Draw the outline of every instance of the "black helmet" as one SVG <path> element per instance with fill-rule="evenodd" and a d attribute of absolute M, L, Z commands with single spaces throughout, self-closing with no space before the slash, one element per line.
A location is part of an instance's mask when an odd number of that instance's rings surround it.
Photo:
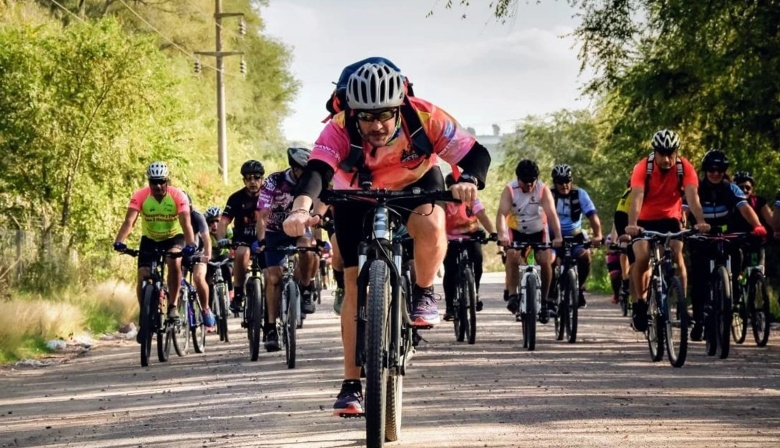
<path fill-rule="evenodd" d="M 739 171 L 735 173 L 734 174 L 733 179 L 735 183 L 740 184 L 746 182 L 750 182 L 752 186 L 753 185 L 755 184 L 753 177 L 752 177 L 750 172 L 746 171 Z"/>
<path fill-rule="evenodd" d="M 528 159 L 524 159 L 519 162 L 516 168 L 515 173 L 517 178 L 524 182 L 528 181 L 529 182 L 536 180 L 539 176 L 539 168 L 537 164 L 533 161 Z"/>
<path fill-rule="evenodd" d="M 729 160 L 725 153 L 718 149 L 710 149 L 704 156 L 701 164 L 702 170 L 706 172 L 708 170 L 714 168 L 719 168 L 724 172 L 728 169 L 729 165 Z"/>
<path fill-rule="evenodd" d="M 250 160 L 245 162 L 242 166 L 240 171 L 242 176 L 246 176 L 250 174 L 258 174 L 264 177 L 265 171 L 262 163 L 258 161 L 254 160 Z"/>
<path fill-rule="evenodd" d="M 287 149 L 288 161 L 289 166 L 293 168 L 305 168 L 308 163 L 311 154 L 310 150 L 303 148 L 299 148 L 291 147 Z"/>

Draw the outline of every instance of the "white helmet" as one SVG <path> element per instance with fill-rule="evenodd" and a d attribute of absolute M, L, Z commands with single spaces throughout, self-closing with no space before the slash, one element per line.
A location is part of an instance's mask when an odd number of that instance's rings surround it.
<path fill-rule="evenodd" d="M 219 219 L 222 213 L 222 210 L 217 206 L 210 206 L 206 211 L 204 215 L 205 219 L 208 220 L 215 219 Z"/>
<path fill-rule="evenodd" d="M 147 170 L 147 179 L 169 179 L 169 171 L 166 163 L 158 161 L 150 164 Z"/>
<path fill-rule="evenodd" d="M 355 71 L 348 79 L 346 96 L 348 106 L 354 110 L 366 110 L 390 108 L 400 106 L 404 100 L 403 77 L 398 71 L 383 63 L 366 63 Z"/>
<path fill-rule="evenodd" d="M 664 129 L 655 133 L 651 142 L 651 145 L 654 151 L 658 151 L 662 153 L 671 153 L 679 149 L 680 141 L 678 134 L 670 130 Z"/>

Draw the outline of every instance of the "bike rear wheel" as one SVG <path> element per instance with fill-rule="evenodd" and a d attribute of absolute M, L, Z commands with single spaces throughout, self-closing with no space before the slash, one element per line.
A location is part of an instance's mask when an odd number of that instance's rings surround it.
<path fill-rule="evenodd" d="M 296 331 L 300 317 L 300 292 L 297 285 L 294 281 L 289 281 L 285 286 L 284 294 L 287 296 L 287 307 L 288 305 L 286 320 L 284 323 L 285 343 L 286 362 L 289 369 L 295 368 L 296 364 L 296 346 L 297 340 Z"/>
<path fill-rule="evenodd" d="M 756 344 L 760 347 L 766 346 L 770 331 L 770 299 L 767 293 L 765 277 L 759 270 L 754 270 L 749 280 L 748 295 L 748 308 L 750 316 L 750 321 L 752 330 Z"/>
<path fill-rule="evenodd" d="M 731 332 L 733 341 L 737 344 L 742 344 L 746 339 L 749 317 L 747 303 L 747 289 L 740 286 L 739 297 L 738 299 L 734 299 L 734 304 L 732 313 Z"/>
<path fill-rule="evenodd" d="M 179 324 L 177 324 L 174 333 L 175 337 L 173 339 L 174 348 L 178 356 L 185 356 L 188 352 L 190 335 L 188 321 L 186 293 L 182 287 L 178 305 L 178 310 L 180 318 Z M 180 322 L 182 318 L 185 322 Z"/>
<path fill-rule="evenodd" d="M 579 287 L 576 275 L 572 267 L 566 271 L 564 281 L 565 283 L 564 288 L 565 312 L 564 325 L 568 343 L 575 343 L 577 335 L 578 327 Z"/>
<path fill-rule="evenodd" d="M 263 314 L 263 310 L 262 295 L 260 290 L 261 286 L 259 280 L 255 278 L 251 278 L 246 285 L 246 309 L 247 331 L 250 347 L 250 361 L 257 361 L 259 357 L 260 347 L 262 338 Z"/>
<path fill-rule="evenodd" d="M 461 278 L 456 289 L 456 296 L 454 300 L 453 306 L 455 309 L 455 316 L 453 320 L 454 330 L 457 343 L 458 342 L 464 342 L 465 339 L 468 332 L 468 302 L 465 282 Z"/>
<path fill-rule="evenodd" d="M 707 341 L 707 354 L 711 356 L 717 356 L 721 359 L 726 359 L 730 351 L 730 334 L 732 311 L 730 284 L 728 272 L 725 266 L 718 266 L 713 283 L 711 310 L 707 318 L 710 328 L 707 332 L 708 336 Z"/>
<path fill-rule="evenodd" d="M 524 347 L 531 351 L 535 350 L 536 338 L 536 323 L 537 319 L 536 296 L 539 292 L 538 278 L 534 275 L 529 275 L 527 279 L 525 290 L 525 311 L 522 317 Z"/>
<path fill-rule="evenodd" d="M 151 352 L 152 336 L 154 332 L 154 325 L 153 323 L 155 318 L 153 310 L 157 310 L 155 306 L 153 309 L 153 297 L 155 300 L 158 296 L 153 285 L 147 283 L 144 287 L 143 296 L 140 313 L 139 326 L 139 330 L 141 345 L 140 351 L 141 365 L 146 368 L 149 364 L 149 360 Z"/>
<path fill-rule="evenodd" d="M 198 297 L 195 296 L 190 299 L 188 306 L 191 315 L 188 315 L 187 322 L 192 338 L 193 344 L 193 348 L 196 353 L 201 353 L 205 352 L 206 338 L 206 331 L 205 326 L 203 323 L 202 307 Z"/>
<path fill-rule="evenodd" d="M 227 289 L 225 282 L 219 282 L 211 288 L 212 297 L 211 304 L 211 308 L 215 316 L 217 323 L 217 330 L 220 341 L 229 342 L 228 326 Z"/>
<path fill-rule="evenodd" d="M 465 272 L 464 279 L 465 277 L 465 284 L 464 289 L 467 295 L 468 311 L 468 343 L 472 345 L 476 343 L 477 325 L 477 298 L 475 277 L 472 268 L 468 267 Z"/>
<path fill-rule="evenodd" d="M 687 355 L 688 330 L 690 322 L 690 317 L 688 314 L 686 301 L 679 278 L 675 276 L 672 277 L 668 286 L 666 306 L 665 314 L 667 315 L 665 336 L 667 356 L 671 365 L 678 368 L 684 365 Z"/>
<path fill-rule="evenodd" d="M 647 339 L 652 361 L 656 362 L 660 361 L 663 357 L 665 326 L 661 324 L 660 312 L 658 304 L 657 291 L 658 278 L 652 278 L 647 302 L 648 312 L 648 325 L 645 333 Z"/>
<path fill-rule="evenodd" d="M 383 261 L 374 260 L 369 268 L 369 281 L 367 302 L 366 349 L 366 364 L 365 368 L 366 380 L 365 407 L 366 429 L 366 445 L 370 448 L 380 448 L 384 445 L 386 430 L 386 416 L 388 376 L 386 355 L 389 349 L 389 311 L 390 294 L 388 268 Z"/>

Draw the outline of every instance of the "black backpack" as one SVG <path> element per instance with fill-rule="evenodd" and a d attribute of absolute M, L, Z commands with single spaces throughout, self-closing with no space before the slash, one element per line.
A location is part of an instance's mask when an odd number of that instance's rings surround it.
<path fill-rule="evenodd" d="M 571 190 L 568 196 L 564 196 L 559 193 L 556 188 L 552 188 L 551 191 L 555 200 L 556 207 L 557 209 L 557 203 L 559 199 L 565 200 L 569 200 L 570 216 L 572 221 L 575 222 L 579 220 L 582 212 L 582 206 L 580 200 L 579 194 L 579 190 L 575 188 Z"/>
<path fill-rule="evenodd" d="M 339 164 L 342 170 L 353 173 L 360 178 L 359 182 L 370 181 L 370 174 L 365 165 L 365 157 L 363 149 L 363 139 L 359 132 L 357 120 L 347 105 L 346 95 L 347 83 L 350 76 L 363 65 L 370 62 L 384 63 L 400 72 L 397 66 L 387 59 L 379 57 L 372 57 L 351 64 L 343 69 L 333 92 L 326 103 L 326 108 L 330 114 L 325 121 L 330 119 L 337 114 L 343 111 L 345 115 L 345 125 L 348 131 L 350 139 L 350 154 Z M 410 142 L 414 151 L 427 158 L 433 153 L 433 145 L 425 131 L 417 112 L 407 99 L 414 96 L 412 85 L 405 76 L 405 98 L 400 110 L 402 121 L 406 128 L 404 132 L 408 132 Z"/>

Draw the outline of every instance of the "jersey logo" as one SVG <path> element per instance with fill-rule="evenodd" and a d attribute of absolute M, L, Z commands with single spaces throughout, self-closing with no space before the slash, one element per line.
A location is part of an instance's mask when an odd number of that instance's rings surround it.
<path fill-rule="evenodd" d="M 419 153 L 410 148 L 405 148 L 402 152 L 400 159 L 401 164 L 404 168 L 412 170 L 418 167 L 423 163 L 424 159 Z"/>

